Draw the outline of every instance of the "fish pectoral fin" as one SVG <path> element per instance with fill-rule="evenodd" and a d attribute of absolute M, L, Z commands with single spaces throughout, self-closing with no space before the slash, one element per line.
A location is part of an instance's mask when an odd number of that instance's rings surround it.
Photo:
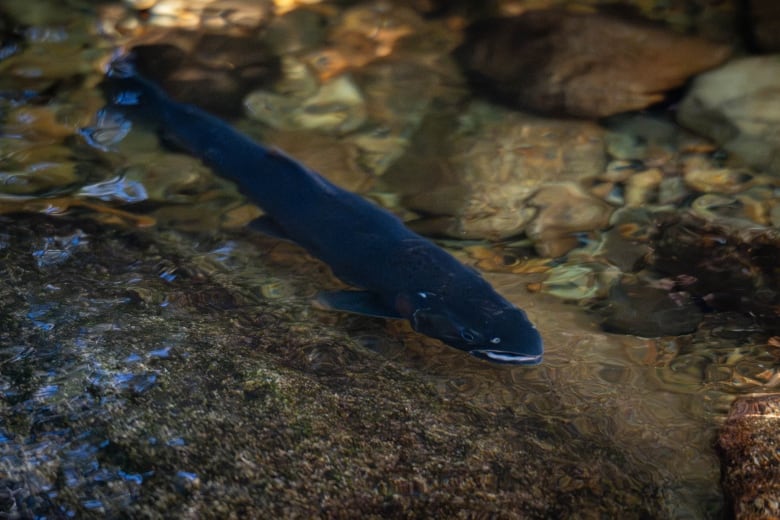
<path fill-rule="evenodd" d="M 294 242 L 279 225 L 275 220 L 267 216 L 261 216 L 251 221 L 247 226 L 251 229 L 271 237 L 292 242 Z"/>
<path fill-rule="evenodd" d="M 325 291 L 317 294 L 315 301 L 318 305 L 325 309 L 342 311 L 357 314 L 375 317 L 398 319 L 402 317 L 396 311 L 387 307 L 376 294 L 366 291 L 362 291 L 344 290 L 346 291 Z"/>

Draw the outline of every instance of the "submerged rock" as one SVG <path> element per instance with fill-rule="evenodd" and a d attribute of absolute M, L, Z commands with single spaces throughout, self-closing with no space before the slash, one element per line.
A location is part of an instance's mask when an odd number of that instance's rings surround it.
<path fill-rule="evenodd" d="M 734 517 L 740 520 L 752 520 L 776 518 L 780 516 L 780 466 L 777 461 L 780 447 L 780 395 L 765 395 L 753 397 L 741 397 L 733 403 L 728 417 L 720 431 L 717 445 L 721 454 L 723 465 L 723 486 L 732 503 Z"/>
<path fill-rule="evenodd" d="M 494 19 L 478 22 L 468 29 L 465 43 L 456 53 L 477 87 L 482 87 L 503 101 L 519 108 L 551 114 L 595 118 L 643 108 L 663 100 L 666 91 L 682 85 L 689 77 L 722 63 L 730 54 L 730 47 L 693 37 L 684 36 L 661 27 L 601 14 L 580 13 L 563 10 L 536 10 L 511 18 Z"/>
<path fill-rule="evenodd" d="M 538 210 L 528 200 L 543 184 L 571 181 L 601 173 L 606 161 L 603 150 L 603 130 L 589 122 L 546 119 L 506 110 L 480 102 L 473 102 L 465 113 L 454 119 L 446 118 L 431 119 L 424 123 L 408 153 L 394 164 L 384 178 L 387 185 L 404 196 L 403 205 L 425 216 L 413 224 L 421 232 L 463 238 L 482 238 L 495 239 L 509 237 L 523 232 Z M 601 201 L 592 198 L 593 206 L 601 207 Z"/>
<path fill-rule="evenodd" d="M 193 30 L 215 30 L 227 32 L 239 32 L 255 30 L 269 18 L 273 9 L 271 0 L 199 0 L 184 2 L 177 0 L 124 0 L 129 12 L 122 12 L 122 16 L 118 16 L 118 29 L 125 31 L 145 29 L 176 28 L 185 28 Z"/>
<path fill-rule="evenodd" d="M 159 31 L 145 36 L 152 41 L 130 40 L 127 45 L 132 49 L 134 60 L 140 73 L 160 84 L 178 101 L 194 104 L 223 116 L 237 116 L 243 113 L 242 103 L 245 96 L 251 91 L 276 80 L 280 74 L 280 66 L 278 58 L 272 54 L 269 46 L 256 36 L 236 35 L 179 30 Z"/>
<path fill-rule="evenodd" d="M 704 314 L 688 292 L 674 287 L 674 282 L 667 286 L 660 280 L 656 281 L 634 276 L 624 276 L 610 287 L 606 305 L 597 310 L 603 317 L 602 326 L 606 331 L 649 337 L 674 336 L 693 332 L 701 322 Z"/>
<path fill-rule="evenodd" d="M 597 251 L 598 255 L 602 256 L 611 264 L 618 267 L 622 272 L 635 272 L 641 269 L 641 262 L 652 249 L 651 234 L 654 230 L 657 216 L 653 211 L 646 207 L 631 207 L 619 209 L 612 214 L 610 221 L 610 228 L 603 232 Z"/>
<path fill-rule="evenodd" d="M 701 169 L 695 165 L 689 165 L 693 167 L 686 168 L 684 179 L 687 185 L 695 190 L 705 193 L 712 193 L 729 194 L 742 192 L 755 183 L 755 177 L 751 172 L 738 170 L 729 168 L 709 169 L 705 167 Z"/>
<path fill-rule="evenodd" d="M 777 137 L 780 133 L 780 55 L 740 58 L 696 78 L 690 90 L 679 106 L 678 119 L 681 124 L 714 140 L 730 153 L 746 164 L 776 174 L 780 174 L 780 148 Z"/>
<path fill-rule="evenodd" d="M 277 56 L 293 55 L 295 53 L 310 51 L 323 43 L 325 38 L 328 21 L 324 13 L 315 9 L 299 8 L 287 12 L 279 16 L 275 16 L 269 23 L 265 30 L 265 35 L 264 39 Z"/>
<path fill-rule="evenodd" d="M 350 70 L 362 67 L 374 60 L 391 55 L 398 44 L 405 38 L 419 32 L 424 33 L 429 30 L 424 20 L 413 10 L 398 3 L 381 0 L 376 0 L 356 4 L 347 8 L 331 21 L 332 27 L 328 35 L 329 45 L 308 54 L 306 60 L 317 72 L 320 77 L 325 80 Z"/>
<path fill-rule="evenodd" d="M 316 129 L 325 133 L 343 134 L 355 130 L 365 121 L 366 114 L 364 98 L 350 77 L 343 75 L 330 79 L 317 87 L 315 79 L 313 92 L 305 90 L 295 95 L 283 94 L 269 91 L 257 90 L 251 92 L 243 101 L 249 116 L 277 129 L 284 130 Z M 301 68 L 306 67 L 300 63 Z"/>
<path fill-rule="evenodd" d="M 315 320 L 306 298 L 311 282 L 330 284 L 317 264 L 293 254 L 308 279 L 295 276 L 268 253 L 237 236 L 230 238 L 145 233 L 102 226 L 92 221 L 21 215 L 4 219 L 0 256 L 0 341 L 0 391 L 6 420 L 0 424 L 0 467 L 3 489 L 0 512 L 13 517 L 104 516 L 302 517 L 439 516 L 569 517 L 583 511 L 598 511 L 607 516 L 673 516 L 661 476 L 618 449 L 604 428 L 572 429 L 573 421 L 534 413 L 532 406 L 488 406 L 456 393 L 446 399 L 419 369 L 409 369 L 362 347 L 346 333 Z M 50 236 L 78 245 L 56 263 L 40 265 L 29 247 Z M 285 301 L 261 297 L 268 281 L 284 279 L 294 290 Z M 520 375 L 497 370 L 491 376 L 509 380 Z M 384 338 L 393 333 L 382 325 L 374 329 Z"/>
<path fill-rule="evenodd" d="M 756 193 L 745 192 L 737 196 L 706 194 L 695 199 L 689 211 L 679 211 L 668 208 L 624 207 L 612 214 L 609 229 L 599 233 L 600 240 L 588 242 L 569 252 L 562 262 L 548 271 L 546 280 L 539 285 L 540 291 L 566 299 L 582 301 L 597 315 L 603 327 L 608 331 L 647 337 L 674 336 L 692 333 L 702 326 L 706 329 L 732 330 L 731 335 L 753 341 L 780 333 L 780 282 L 775 261 L 780 252 L 780 234 L 777 229 L 756 223 L 759 218 L 770 219 L 769 194 L 760 190 Z M 718 320 L 746 323 L 734 326 L 717 325 Z"/>
<path fill-rule="evenodd" d="M 335 136 L 327 135 L 317 132 L 293 131 L 278 131 L 267 135 L 266 141 L 268 145 L 276 146 L 314 170 L 340 186 L 351 191 L 364 192 L 373 185 L 373 180 L 360 165 L 360 151 L 354 143 L 339 139 Z"/>
<path fill-rule="evenodd" d="M 355 73 L 355 77 L 366 99 L 367 115 L 367 126 L 348 138 L 361 149 L 361 162 L 366 170 L 375 175 L 381 175 L 400 157 L 405 153 L 411 140 L 434 101 L 441 97 L 442 84 L 447 82 L 446 73 L 424 63 L 417 63 L 421 59 L 419 55 L 412 55 L 401 58 L 389 58 L 374 61 Z M 438 57 L 443 53 L 440 48 Z"/>
<path fill-rule="evenodd" d="M 79 175 L 77 171 L 77 164 L 72 158 L 71 150 L 63 146 L 51 145 L 31 147 L 7 154 L 0 161 L 0 195 L 21 196 L 49 195 L 71 189 L 84 180 L 83 175 Z"/>
<path fill-rule="evenodd" d="M 610 205 L 592 196 L 575 183 L 560 183 L 558 184 L 547 184 L 540 188 L 528 201 L 529 206 L 536 208 L 537 212 L 533 219 L 526 228 L 526 235 L 533 240 L 540 255 L 548 257 L 561 256 L 578 245 L 582 238 L 578 234 L 599 230 L 606 227 L 613 209 Z"/>
<path fill-rule="evenodd" d="M 281 58 L 281 78 L 269 88 L 264 87 L 249 94 L 244 103 L 249 116 L 269 127 L 268 139 L 274 140 L 273 133 L 307 131 L 337 136 L 352 150 L 358 150 L 357 162 L 366 176 L 381 176 L 406 150 L 412 137 L 434 101 L 455 95 L 463 96 L 464 89 L 459 72 L 448 53 L 457 43 L 458 32 L 450 30 L 437 20 L 425 20 L 408 7 L 385 1 L 373 1 L 349 7 L 342 11 L 302 9 L 292 11 L 273 21 L 265 38 L 273 48 L 287 51 Z M 303 32 L 312 37 L 300 37 Z"/>
<path fill-rule="evenodd" d="M 607 151 L 616 160 L 638 160 L 655 165 L 664 162 L 668 156 L 676 152 L 679 140 L 679 128 L 671 121 L 641 113 L 630 113 L 609 118 L 604 122 L 609 131 L 606 136 Z"/>
<path fill-rule="evenodd" d="M 776 267 L 776 260 L 780 254 L 780 233 L 777 229 L 757 225 L 749 221 L 726 217 L 705 219 L 691 214 L 668 214 L 656 223 L 657 228 L 652 237 L 652 253 L 646 257 L 647 266 L 659 273 L 673 277 L 685 276 L 688 280 L 686 290 L 703 301 L 709 308 L 721 311 L 732 311 L 746 314 L 767 331 L 774 334 L 780 332 L 780 279 Z"/>

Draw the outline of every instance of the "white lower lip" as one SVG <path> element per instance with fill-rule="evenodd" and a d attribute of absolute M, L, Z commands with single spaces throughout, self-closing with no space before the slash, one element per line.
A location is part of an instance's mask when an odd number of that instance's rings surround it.
<path fill-rule="evenodd" d="M 531 356 L 516 355 L 507 353 L 506 354 L 494 351 L 475 351 L 478 353 L 483 355 L 489 359 L 506 363 L 533 363 L 541 361 L 541 355 Z"/>

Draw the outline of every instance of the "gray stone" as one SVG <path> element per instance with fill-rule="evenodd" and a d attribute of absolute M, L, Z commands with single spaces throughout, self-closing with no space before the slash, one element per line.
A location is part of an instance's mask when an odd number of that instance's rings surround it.
<path fill-rule="evenodd" d="M 780 55 L 741 58 L 733 61 L 718 69 L 699 76 L 679 107 L 678 119 L 681 124 L 712 139 L 741 161 L 750 166 L 776 174 L 780 174 Z"/>

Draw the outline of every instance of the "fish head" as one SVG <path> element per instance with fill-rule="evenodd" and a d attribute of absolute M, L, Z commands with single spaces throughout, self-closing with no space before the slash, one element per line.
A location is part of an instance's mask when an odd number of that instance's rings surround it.
<path fill-rule="evenodd" d="M 524 312 L 504 300 L 500 306 L 492 302 L 470 300 L 453 302 L 430 293 L 418 293 L 416 305 L 410 315 L 410 322 L 416 331 L 438 339 L 449 345 L 481 359 L 495 363 L 522 365 L 537 365 L 543 360 L 543 342 L 540 334 Z"/>
<path fill-rule="evenodd" d="M 540 333 L 522 310 L 512 307 L 490 316 L 483 328 L 482 337 L 477 341 L 468 341 L 473 335 L 473 331 L 462 331 L 463 340 L 468 346 L 465 350 L 475 357 L 496 363 L 526 365 L 535 365 L 541 363 L 543 356 L 543 343 Z"/>

